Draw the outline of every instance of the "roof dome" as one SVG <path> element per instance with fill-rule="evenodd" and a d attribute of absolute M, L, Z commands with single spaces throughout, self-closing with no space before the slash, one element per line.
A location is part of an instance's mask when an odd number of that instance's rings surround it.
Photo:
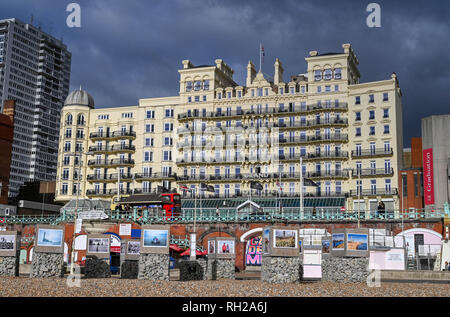
<path fill-rule="evenodd" d="M 64 103 L 64 106 L 76 105 L 80 106 L 87 106 L 91 108 L 94 108 L 94 100 L 92 96 L 90 94 L 83 90 L 82 91 L 81 86 L 79 90 L 72 91 L 67 97 Z"/>

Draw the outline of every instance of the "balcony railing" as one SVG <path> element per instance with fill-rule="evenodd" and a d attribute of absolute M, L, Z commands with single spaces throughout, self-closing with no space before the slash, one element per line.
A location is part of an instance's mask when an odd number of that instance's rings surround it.
<path fill-rule="evenodd" d="M 348 137 L 347 134 L 337 133 L 339 134 L 333 133 L 335 134 L 324 134 L 309 136 L 307 138 L 309 142 L 335 141 L 348 141 Z"/>
<path fill-rule="evenodd" d="M 352 176 L 355 177 L 362 176 L 360 177 L 380 176 L 390 176 L 394 174 L 394 172 L 393 168 L 386 169 L 367 168 L 369 169 L 356 169 L 352 170 Z"/>
<path fill-rule="evenodd" d="M 118 193 L 117 189 L 105 189 L 107 190 L 101 189 L 97 190 L 93 189 L 94 190 L 87 190 L 86 193 L 87 196 L 113 196 L 118 194 Z M 121 190 L 120 193 L 122 195 L 128 195 L 132 194 L 132 190 Z"/>
<path fill-rule="evenodd" d="M 125 138 L 130 138 L 128 137 L 135 138 L 136 136 L 136 132 L 132 131 L 117 131 L 110 133 L 100 132 L 96 132 L 90 133 L 90 138 L 93 139 L 98 139 Z"/>
<path fill-rule="evenodd" d="M 127 145 L 115 144 L 117 145 L 109 146 L 100 146 L 102 147 L 97 146 L 93 146 L 89 147 L 89 152 L 122 152 L 120 151 L 126 152 L 130 151 L 134 152 L 136 149 L 137 148 L 133 145 Z"/>
<path fill-rule="evenodd" d="M 310 178 L 345 178 L 349 177 L 349 174 L 347 170 L 334 170 L 328 171 L 324 170 L 326 171 L 319 171 L 311 172 L 307 172 L 305 177 Z"/>
<path fill-rule="evenodd" d="M 87 180 L 92 182 L 93 181 L 117 181 L 118 179 L 118 175 L 116 172 L 115 174 L 101 175 L 96 174 L 92 174 L 87 176 Z M 133 174 L 120 174 L 120 179 L 122 180 L 131 179 L 133 178 Z"/>
<path fill-rule="evenodd" d="M 147 179 L 176 179 L 176 174 L 174 173 L 136 173 L 135 175 L 134 173 L 136 181 Z"/>
<path fill-rule="evenodd" d="M 95 166 L 110 166 L 117 165 L 121 166 L 130 165 L 134 165 L 135 163 L 136 162 L 132 159 L 112 159 L 108 160 L 89 160 L 87 165 L 92 167 Z"/>
<path fill-rule="evenodd" d="M 364 189 L 360 191 L 360 196 L 391 196 L 398 195 L 398 192 L 396 188 L 389 189 L 383 188 L 376 188 L 372 189 Z M 350 196 L 353 197 L 357 197 L 358 195 L 358 191 L 356 190 L 350 190 Z"/>
<path fill-rule="evenodd" d="M 360 150 L 362 151 L 355 150 L 351 151 L 352 158 L 353 157 L 364 157 L 383 156 L 392 156 L 393 154 L 393 149 L 387 149 L 389 150 L 383 149 L 370 149 L 368 150 Z"/>

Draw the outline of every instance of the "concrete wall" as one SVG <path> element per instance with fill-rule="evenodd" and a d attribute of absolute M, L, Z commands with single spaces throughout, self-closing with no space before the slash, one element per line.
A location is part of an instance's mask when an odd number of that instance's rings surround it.
<path fill-rule="evenodd" d="M 449 200 L 448 169 L 448 159 L 450 155 L 450 115 L 442 115 L 438 116 L 432 116 L 422 119 L 422 150 L 433 148 L 433 167 L 434 185 L 435 207 L 438 208 L 443 208 L 443 204 Z"/>

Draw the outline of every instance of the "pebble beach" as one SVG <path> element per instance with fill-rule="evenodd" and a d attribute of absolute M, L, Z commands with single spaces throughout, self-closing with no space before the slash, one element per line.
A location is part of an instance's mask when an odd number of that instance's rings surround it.
<path fill-rule="evenodd" d="M 153 281 L 111 278 L 101 279 L 81 279 L 81 287 L 68 287 L 65 278 L 51 278 L 45 279 L 22 277 L 0 277 L 0 297 L 450 297 L 450 284 L 402 283 L 381 283 L 381 287 L 368 287 L 366 283 L 352 284 L 325 282 L 320 282 L 277 284 L 271 284 L 255 280 L 192 281 L 185 282 L 175 281 Z"/>

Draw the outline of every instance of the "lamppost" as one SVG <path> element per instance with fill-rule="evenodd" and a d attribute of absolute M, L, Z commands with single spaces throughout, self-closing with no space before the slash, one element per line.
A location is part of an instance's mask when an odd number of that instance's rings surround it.
<path fill-rule="evenodd" d="M 76 228 L 78 213 L 78 206 L 80 190 L 80 184 L 81 156 L 84 155 L 89 155 L 93 154 L 92 152 L 88 152 L 76 151 L 75 153 L 71 153 L 67 155 L 69 156 L 78 157 L 77 178 L 77 190 L 76 203 L 74 215 L 74 224 L 72 241 L 71 260 L 71 266 L 70 273 L 73 274 L 74 272 L 74 252 L 75 242 L 76 232 Z"/>

